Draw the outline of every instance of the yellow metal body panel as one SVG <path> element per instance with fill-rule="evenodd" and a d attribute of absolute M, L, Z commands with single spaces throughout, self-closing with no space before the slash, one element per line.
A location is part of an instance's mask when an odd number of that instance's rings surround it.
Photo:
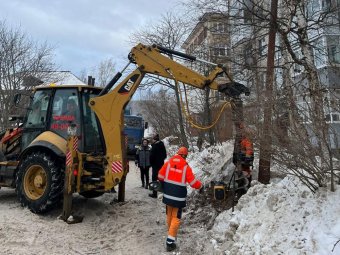
<path fill-rule="evenodd" d="M 47 132 L 44 132 L 34 139 L 31 144 L 32 144 L 35 142 L 42 141 L 46 141 L 54 145 L 63 152 L 66 153 L 67 141 L 63 138 L 56 134 L 50 131 L 45 131 Z"/>
<path fill-rule="evenodd" d="M 0 162 L 0 166 L 17 166 L 19 163 L 19 161 L 2 161 L 4 162 Z"/>
<path fill-rule="evenodd" d="M 137 64 L 142 72 L 147 73 L 158 75 L 170 79 L 179 81 L 197 88 L 203 89 L 207 86 L 214 90 L 218 90 L 218 85 L 215 80 L 218 74 L 226 73 L 226 70 L 222 68 L 217 66 L 208 76 L 201 75 L 201 74 L 173 60 L 167 56 L 161 54 L 157 48 L 139 44 L 133 48 L 131 52 L 131 56 Z M 227 76 L 230 78 L 230 75 Z"/>
<path fill-rule="evenodd" d="M 123 136 L 123 110 L 125 106 L 130 100 L 144 76 L 144 74 L 137 69 L 127 77 L 112 91 L 108 94 L 91 99 L 90 106 L 95 112 L 100 122 L 105 141 L 106 149 L 106 159 L 108 163 L 105 172 L 105 190 L 109 190 L 120 182 L 124 174 L 127 174 L 126 164 L 123 159 L 124 144 L 125 140 Z M 122 170 L 118 171 L 121 166 Z"/>

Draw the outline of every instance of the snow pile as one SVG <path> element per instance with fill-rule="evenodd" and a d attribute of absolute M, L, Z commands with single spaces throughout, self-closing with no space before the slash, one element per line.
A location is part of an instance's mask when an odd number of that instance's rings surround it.
<path fill-rule="evenodd" d="M 232 157 L 234 146 L 234 141 L 226 141 L 219 145 L 204 148 L 201 152 L 190 153 L 187 160 L 189 164 L 192 168 L 194 172 L 201 181 L 205 184 L 209 183 L 212 180 L 222 180 L 230 174 L 231 169 L 223 168 L 231 159 Z"/>
<path fill-rule="evenodd" d="M 325 189 L 320 189 L 315 195 L 310 191 L 295 177 L 291 176 L 287 177 L 278 170 L 278 166 L 272 165 L 272 171 L 272 183 L 268 185 L 263 185 L 254 180 L 251 187 L 246 195 L 242 196 L 235 208 L 233 213 L 231 209 L 220 212 L 220 208 L 215 208 L 206 201 L 206 196 L 189 192 L 189 204 L 185 220 L 187 227 L 207 229 L 205 233 L 200 235 L 196 234 L 196 239 L 204 242 L 207 247 L 211 245 L 216 249 L 208 254 L 226 254 L 230 255 L 249 254 L 269 255 L 274 254 L 340 254 L 340 242 L 335 245 L 340 238 L 340 202 L 340 185 L 335 193 Z M 205 148 L 200 152 L 189 152 L 188 162 L 197 177 L 206 185 L 213 181 L 227 181 L 234 169 L 232 162 L 233 141 L 229 141 L 222 144 Z M 253 179 L 257 179 L 258 157 L 255 153 Z M 167 143 L 168 156 L 172 156 L 178 148 Z M 206 244 L 209 238 L 210 244 Z M 194 247 L 200 247 L 196 243 Z"/>
<path fill-rule="evenodd" d="M 310 191 L 295 177 L 290 176 L 282 179 L 278 178 L 272 179 L 272 183 L 268 185 L 259 184 L 256 180 L 252 182 L 252 186 L 246 194 L 239 200 L 234 212 L 230 210 L 224 211 L 217 216 L 211 230 L 208 231 L 212 245 L 214 245 L 217 253 L 230 254 L 331 254 L 340 254 L 340 242 L 334 247 L 335 243 L 340 239 L 340 222 L 339 218 L 340 212 L 340 186 L 335 193 L 325 189 L 320 189 L 315 195 Z M 196 175 L 204 184 L 208 184 L 212 181 L 227 181 L 235 167 L 232 163 L 233 140 L 216 146 L 206 147 L 203 151 L 189 154 L 188 162 L 193 169 Z M 190 202 L 195 204 L 192 209 L 196 210 L 193 216 L 202 218 L 204 214 L 220 213 L 202 202 L 202 208 L 196 208 L 200 205 L 199 196 L 193 196 Z M 258 157 L 256 154 L 254 165 L 253 177 L 257 179 Z M 280 176 L 277 166 L 272 166 L 273 176 Z M 198 221 L 193 221 L 195 225 Z"/>
<path fill-rule="evenodd" d="M 248 193 L 241 198 L 233 213 L 229 210 L 222 213 L 216 218 L 215 223 L 210 233 L 212 237 L 212 242 L 217 250 L 222 251 L 226 254 L 340 254 L 340 243 L 335 247 L 333 253 L 332 252 L 334 245 L 340 238 L 340 223 L 339 219 L 340 211 L 340 189 L 333 193 L 325 189 L 320 190 L 314 195 L 301 184 L 296 178 L 291 177 L 287 177 L 277 184 L 264 185 L 260 184 L 255 181 L 255 185 L 249 189 Z"/>

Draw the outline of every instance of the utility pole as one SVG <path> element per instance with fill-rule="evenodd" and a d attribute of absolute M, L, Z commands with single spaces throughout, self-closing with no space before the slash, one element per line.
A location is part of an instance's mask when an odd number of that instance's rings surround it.
<path fill-rule="evenodd" d="M 272 122 L 273 94 L 274 72 L 275 45 L 275 40 L 277 27 L 277 14 L 278 0 L 271 0 L 271 12 L 270 25 L 268 39 L 267 71 L 266 78 L 264 105 L 264 116 L 262 134 L 260 142 L 260 149 L 259 170 L 258 181 L 264 184 L 269 184 L 270 180 L 270 168 L 272 148 Z"/>

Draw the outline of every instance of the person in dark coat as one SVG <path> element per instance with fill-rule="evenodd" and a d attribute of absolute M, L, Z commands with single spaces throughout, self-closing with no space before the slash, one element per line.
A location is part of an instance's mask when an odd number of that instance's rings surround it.
<path fill-rule="evenodd" d="M 146 139 L 144 139 L 143 138 L 141 147 L 137 150 L 136 154 L 136 158 L 135 162 L 136 164 L 140 169 L 141 175 L 142 187 L 145 187 L 145 189 L 148 189 L 149 183 L 149 170 L 151 165 L 150 162 L 151 149 L 149 145 L 149 141 Z"/>
<path fill-rule="evenodd" d="M 158 179 L 158 173 L 161 168 L 162 167 L 167 156 L 165 147 L 163 142 L 159 140 L 159 135 L 157 134 L 153 136 L 152 140 L 152 144 L 150 161 L 152 168 L 152 181 L 157 181 Z M 157 191 L 154 190 L 152 194 L 149 194 L 150 197 L 157 198 Z"/>

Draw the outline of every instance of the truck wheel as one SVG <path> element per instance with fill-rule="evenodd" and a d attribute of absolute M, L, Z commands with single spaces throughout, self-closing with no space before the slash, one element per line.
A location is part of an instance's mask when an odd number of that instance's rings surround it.
<path fill-rule="evenodd" d="M 92 190 L 90 190 L 88 191 L 80 192 L 79 194 L 84 197 L 87 198 L 95 198 L 100 196 L 104 194 L 104 192 L 100 192 Z"/>
<path fill-rule="evenodd" d="M 62 164 L 56 159 L 43 152 L 33 152 L 27 155 L 20 164 L 17 174 L 16 183 L 16 192 L 19 200 L 22 206 L 27 206 L 33 213 L 43 213 L 48 211 L 57 205 L 58 205 L 62 198 L 64 182 L 64 172 Z"/>

